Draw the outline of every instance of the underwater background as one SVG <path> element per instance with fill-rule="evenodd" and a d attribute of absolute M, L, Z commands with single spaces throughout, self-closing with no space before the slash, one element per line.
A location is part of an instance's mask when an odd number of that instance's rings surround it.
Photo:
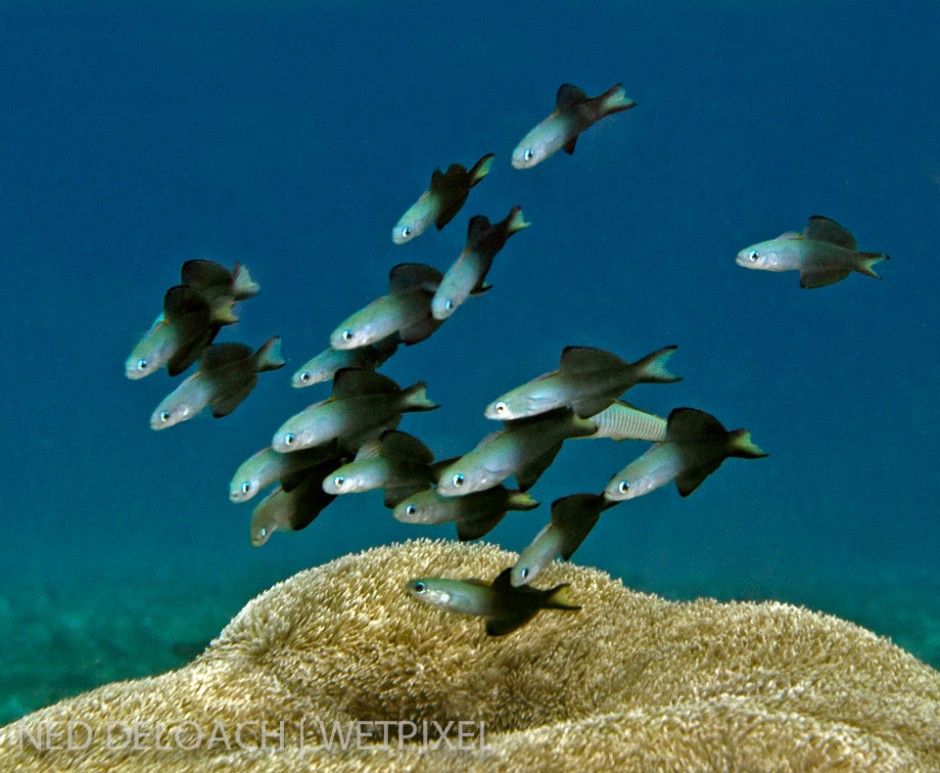
<path fill-rule="evenodd" d="M 6 1 L 0 4 L 0 442 L 4 470 L 0 556 L 0 723 L 101 683 L 172 669 L 194 656 L 253 595 L 295 572 L 353 551 L 419 536 L 454 538 L 454 526 L 418 527 L 395 522 L 378 492 L 341 497 L 301 533 L 275 535 L 260 549 L 248 544 L 251 504 L 230 504 L 227 484 L 240 462 L 265 445 L 284 419 L 329 394 L 329 384 L 292 390 L 290 374 L 324 347 L 338 322 L 387 290 L 388 270 L 399 262 L 424 262 L 445 270 L 461 251 L 472 214 L 500 221 L 516 203 L 533 225 L 507 243 L 487 277 L 495 289 L 468 302 L 427 341 L 401 350 L 379 370 L 404 386 L 423 379 L 439 411 L 405 416 L 401 424 L 443 458 L 467 452 L 498 426 L 482 417 L 484 405 L 506 390 L 554 368 L 566 344 L 597 346 L 632 361 L 665 345 L 679 345 L 668 366 L 682 382 L 634 387 L 629 402 L 664 416 L 678 405 L 706 409 L 730 428 L 747 427 L 769 459 L 727 462 L 686 500 L 671 485 L 608 511 L 573 558 L 620 576 L 628 586 L 672 598 L 779 599 L 853 619 L 940 668 L 940 477 L 937 472 L 940 377 L 940 101 L 940 5 L 929 0 L 896 4 L 838 1 L 482 2 L 72 3 Z M 228 418 L 201 417 L 159 434 L 149 429 L 149 413 L 177 383 L 163 372 L 135 383 L 124 378 L 123 361 L 158 312 L 185 259 L 246 263 L 262 291 L 216 339 L 258 346 L 271 335 L 282 335 L 286 368 L 260 377 L 256 391 Z M 856 274 L 831 287 L 802 291 L 796 273 L 749 272 L 734 264 L 738 249 L 802 226 L 813 213 L 834 218 L 854 233 L 862 250 L 890 253 L 878 281 Z M 647 443 L 570 442 L 530 492 L 543 506 L 510 514 L 486 539 L 520 551 L 547 521 L 551 501 L 568 493 L 596 492 Z M 523 135 L 550 112 L 563 81 L 597 95 L 619 81 L 639 106 L 588 129 L 573 156 L 559 154 L 531 170 L 515 171 L 508 157 Z M 389 231 L 439 167 L 471 164 L 487 151 L 497 154 L 492 170 L 451 225 L 396 247 Z"/>

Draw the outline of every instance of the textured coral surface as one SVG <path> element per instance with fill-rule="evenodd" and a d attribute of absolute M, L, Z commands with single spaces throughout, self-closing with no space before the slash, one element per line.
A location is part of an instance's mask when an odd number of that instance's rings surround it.
<path fill-rule="evenodd" d="M 32 714 L 0 731 L 0 769 L 22 771 L 131 769 L 180 771 L 237 765 L 239 770 L 364 769 L 611 770 L 940 770 L 940 674 L 882 638 L 843 620 L 778 603 L 671 602 L 630 591 L 597 570 L 557 563 L 545 574 L 544 585 L 568 581 L 584 607 L 579 613 L 544 611 L 519 631 L 502 638 L 486 637 L 480 619 L 455 616 L 407 598 L 402 585 L 414 576 L 492 577 L 515 556 L 490 545 L 421 540 L 369 550 L 296 575 L 251 601 L 194 663 L 158 677 L 110 684 Z M 485 733 L 458 741 L 453 725 L 448 742 L 398 739 L 398 729 L 452 722 Z M 372 735 L 326 746 L 318 725 L 376 729 Z M 137 721 L 137 739 L 128 734 Z"/>

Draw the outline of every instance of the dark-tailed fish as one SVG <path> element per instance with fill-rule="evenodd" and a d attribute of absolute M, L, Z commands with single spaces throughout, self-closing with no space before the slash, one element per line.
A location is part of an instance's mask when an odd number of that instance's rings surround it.
<path fill-rule="evenodd" d="M 248 501 L 256 495 L 260 490 L 277 481 L 281 481 L 282 487 L 289 491 L 310 467 L 338 457 L 337 443 L 331 443 L 321 446 L 315 446 L 295 453 L 287 454 L 279 453 L 269 446 L 255 453 L 240 465 L 231 479 L 229 493 L 230 501 L 237 503 Z"/>
<path fill-rule="evenodd" d="M 462 541 L 477 539 L 483 536 L 496 526 L 509 510 L 526 511 L 536 508 L 540 504 L 527 493 L 508 489 L 501 485 L 459 497 L 444 497 L 434 489 L 422 490 L 405 497 L 394 508 L 393 515 L 396 520 L 406 523 L 427 525 L 454 522 L 457 529 L 458 538 Z"/>
<path fill-rule="evenodd" d="M 830 219 L 818 215 L 812 217 L 802 233 L 793 231 L 782 234 L 775 239 L 751 245 L 738 253 L 736 257 L 737 264 L 747 268 L 770 271 L 800 270 L 800 286 L 804 288 L 816 288 L 830 285 L 840 281 L 854 271 L 875 278 L 880 278 L 871 267 L 880 261 L 890 259 L 887 254 L 871 252 L 858 252 L 855 238 L 847 229 Z"/>
<path fill-rule="evenodd" d="M 580 418 L 591 417 L 610 406 L 618 396 L 638 383 L 669 383 L 682 380 L 667 370 L 666 363 L 677 347 L 669 346 L 652 353 L 633 363 L 628 362 L 609 352 L 591 347 L 569 346 L 564 349 L 558 370 L 543 375 L 502 395 L 487 406 L 484 413 L 487 418 L 506 421 L 534 416 L 569 404 Z"/>
<path fill-rule="evenodd" d="M 555 500 L 551 505 L 551 521 L 522 552 L 511 572 L 511 584 L 516 587 L 529 584 L 558 556 L 568 560 L 593 528 L 603 511 L 618 503 L 607 500 L 602 494 L 574 494 Z"/>
<path fill-rule="evenodd" d="M 665 418 L 638 409 L 622 400 L 615 400 L 610 406 L 588 418 L 597 428 L 597 432 L 591 438 L 609 438 L 619 442 L 627 439 L 657 442 L 665 440 L 667 423 Z"/>
<path fill-rule="evenodd" d="M 483 293 L 490 287 L 484 281 L 495 256 L 502 248 L 509 237 L 531 224 L 524 220 L 521 208 L 515 205 L 504 220 L 492 225 L 484 215 L 474 216 L 469 222 L 467 242 L 461 254 L 445 274 L 433 297 L 431 306 L 432 314 L 437 320 L 446 320 L 469 296 Z"/>
<path fill-rule="evenodd" d="M 417 383 L 406 389 L 401 389 L 393 380 L 372 371 L 350 368 L 338 370 L 333 382 L 332 396 L 328 399 L 314 404 L 284 422 L 274 435 L 272 446 L 276 452 L 285 453 L 323 444 L 336 439 L 345 447 L 356 447 L 378 436 L 387 429 L 395 429 L 402 413 L 432 410 L 439 406 L 426 398 L 424 381 Z"/>
<path fill-rule="evenodd" d="M 657 444 L 614 476 L 605 489 L 604 496 L 610 501 L 621 501 L 643 495 L 674 480 L 681 496 L 688 496 L 729 457 L 753 459 L 768 456 L 752 442 L 749 432 L 743 429 L 729 431 L 714 417 L 702 411 L 690 408 L 676 408 L 668 416 L 666 441 Z"/>
<path fill-rule="evenodd" d="M 340 350 L 329 348 L 308 361 L 295 372 L 291 380 L 291 385 L 296 388 L 303 388 L 332 379 L 338 370 L 349 367 L 374 370 L 386 361 L 397 349 L 399 342 L 397 333 L 373 344 L 352 349 Z"/>
<path fill-rule="evenodd" d="M 230 317 L 219 319 L 204 297 L 195 289 L 181 284 L 168 289 L 164 297 L 163 312 L 158 316 L 151 327 L 134 348 L 125 362 L 125 374 L 127 378 L 135 380 L 148 376 L 166 365 L 170 376 L 174 376 L 185 371 L 214 339 L 223 324 L 229 324 Z"/>
<path fill-rule="evenodd" d="M 431 300 L 441 281 L 442 274 L 432 267 L 422 264 L 399 264 L 391 270 L 389 280 L 390 291 L 388 295 L 380 297 L 342 322 L 331 334 L 330 344 L 333 349 L 344 350 L 365 346 L 397 334 L 405 345 L 411 345 L 425 339 L 439 327 L 441 322 L 431 316 Z"/>
<path fill-rule="evenodd" d="M 215 344 L 205 350 L 199 360 L 199 369 L 164 399 L 152 414 L 150 424 L 152 429 L 157 430 L 168 428 L 191 418 L 208 406 L 215 418 L 228 415 L 248 396 L 257 383 L 257 374 L 282 367 L 285 363 L 280 354 L 280 338 L 272 337 L 254 353 L 247 345 L 232 343 Z"/>
<path fill-rule="evenodd" d="M 460 164 L 451 164 L 445 173 L 441 173 L 440 169 L 435 169 L 431 177 L 429 188 L 405 213 L 392 230 L 392 239 L 395 244 L 402 244 L 409 241 L 425 231 L 433 222 L 439 230 L 452 220 L 465 203 L 471 188 L 481 181 L 489 171 L 494 157 L 493 154 L 486 154 L 477 161 L 469 171 Z"/>
<path fill-rule="evenodd" d="M 308 473 L 290 492 L 279 486 L 255 507 L 250 524 L 250 538 L 252 546 L 259 547 L 266 542 L 274 531 L 293 532 L 299 531 L 307 526 L 336 498 L 332 495 L 325 493 L 322 488 L 322 479 L 336 468 L 336 461 L 319 464 L 308 469 Z"/>
<path fill-rule="evenodd" d="M 234 303 L 256 296 L 260 290 L 260 285 L 251 278 L 247 266 L 236 263 L 231 271 L 215 261 L 200 259 L 185 261 L 181 269 L 181 284 L 194 288 L 203 296 L 217 317 L 226 319 L 231 323 L 239 321 L 232 311 Z"/>
<path fill-rule="evenodd" d="M 486 631 L 488 635 L 495 636 L 508 634 L 522 626 L 543 609 L 579 610 L 580 606 L 574 603 L 570 595 L 569 584 L 564 583 L 547 590 L 538 590 L 527 586 L 516 588 L 510 584 L 510 568 L 506 568 L 490 583 L 475 578 L 464 580 L 433 577 L 426 577 L 410 580 L 406 587 L 407 592 L 418 600 L 454 613 L 481 616 L 486 619 Z"/>
<path fill-rule="evenodd" d="M 436 479 L 436 474 L 432 467 L 434 456 L 424 443 L 413 436 L 396 430 L 382 432 L 380 437 L 361 446 L 353 461 L 337 469 L 323 480 L 324 491 L 334 495 L 362 492 L 383 488 L 385 492 L 385 505 L 392 508 L 405 497 L 430 486 Z"/>
<path fill-rule="evenodd" d="M 507 423 L 504 429 L 485 438 L 475 449 L 441 470 L 438 481 L 437 492 L 446 497 L 463 496 L 495 486 L 511 476 L 515 476 L 520 490 L 527 491 L 554 460 L 566 439 L 593 435 L 597 429 L 590 420 L 578 418 L 570 409 L 563 408 L 529 419 Z"/>
<path fill-rule="evenodd" d="M 571 84 L 563 84 L 557 91 L 555 111 L 534 127 L 521 141 L 512 153 L 512 166 L 518 169 L 531 168 L 552 155 L 560 149 L 564 149 L 568 154 L 573 154 L 579 135 L 597 121 L 609 115 L 635 107 L 637 103 L 627 97 L 621 84 L 617 84 L 599 96 L 591 98 L 581 89 Z"/>

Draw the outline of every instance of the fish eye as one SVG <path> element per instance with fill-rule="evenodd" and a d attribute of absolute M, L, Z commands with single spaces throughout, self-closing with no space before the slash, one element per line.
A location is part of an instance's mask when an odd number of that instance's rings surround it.
<path fill-rule="evenodd" d="M 522 579 L 526 579 L 528 577 L 529 573 L 529 569 L 527 568 L 523 568 L 520 572 L 520 576 Z"/>
<path fill-rule="evenodd" d="M 427 588 L 426 583 L 419 581 L 414 583 L 413 587 L 415 591 L 420 594 L 426 592 Z"/>
<path fill-rule="evenodd" d="M 526 161 L 530 160 L 534 157 L 534 153 L 532 149 L 531 148 L 527 148 L 524 153 L 524 158 Z"/>
<path fill-rule="evenodd" d="M 495 409 L 496 413 L 501 414 L 506 412 L 508 407 L 504 401 L 500 401 L 495 404 Z"/>
<path fill-rule="evenodd" d="M 169 411 L 162 411 L 159 416 L 160 420 L 165 423 L 165 422 L 169 421 L 171 415 Z"/>
<path fill-rule="evenodd" d="M 148 361 L 144 358 L 137 359 L 136 366 L 137 370 L 142 371 L 146 369 L 148 365 Z"/>
<path fill-rule="evenodd" d="M 296 436 L 292 433 L 286 433 L 283 438 L 284 445 L 291 445 L 296 441 Z"/>
<path fill-rule="evenodd" d="M 353 336 L 353 331 L 349 329 L 343 330 L 341 335 L 343 340 L 348 342 L 348 341 L 352 340 Z"/>
<path fill-rule="evenodd" d="M 404 510 L 405 514 L 411 516 L 415 515 L 418 509 L 413 505 L 407 505 Z"/>
<path fill-rule="evenodd" d="M 453 300 L 449 298 L 445 300 L 444 305 L 445 309 L 449 311 L 454 309 L 453 308 Z"/>
<path fill-rule="evenodd" d="M 756 250 L 751 250 L 748 254 L 748 260 L 755 263 L 760 256 L 760 253 Z"/>
<path fill-rule="evenodd" d="M 251 489 L 251 485 L 249 481 L 244 481 L 241 485 L 240 489 L 243 494 L 248 494 Z"/>
<path fill-rule="evenodd" d="M 405 226 L 404 228 L 403 226 L 401 233 L 403 237 L 409 237 L 411 234 L 411 228 L 407 226 Z"/>
<path fill-rule="evenodd" d="M 267 534 L 267 530 L 268 531 L 266 527 L 262 527 L 259 531 L 259 535 L 264 538 Z"/>
<path fill-rule="evenodd" d="M 300 381 L 305 383 L 310 380 L 311 376 L 310 372 L 304 371 L 298 377 Z"/>
<path fill-rule="evenodd" d="M 618 489 L 621 494 L 626 494 L 630 487 L 627 481 L 621 481 L 618 486 Z"/>
<path fill-rule="evenodd" d="M 452 476 L 452 484 L 456 487 L 461 487 L 465 481 L 465 477 L 462 473 L 458 473 Z"/>
<path fill-rule="evenodd" d="M 334 485 L 338 487 L 342 487 L 345 482 L 345 478 L 342 476 L 336 476 L 333 480 Z"/>

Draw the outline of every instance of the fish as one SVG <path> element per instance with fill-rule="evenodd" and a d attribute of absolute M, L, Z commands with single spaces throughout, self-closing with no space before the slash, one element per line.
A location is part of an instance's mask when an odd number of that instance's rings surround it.
<path fill-rule="evenodd" d="M 542 609 L 552 609 L 574 611 L 582 608 L 571 599 L 569 583 L 563 583 L 547 590 L 539 590 L 526 586 L 514 589 L 510 581 L 510 569 L 506 568 L 491 583 L 475 578 L 465 580 L 434 577 L 423 577 L 410 580 L 406 585 L 406 592 L 420 601 L 454 613 L 481 616 L 486 619 L 486 633 L 491 636 L 506 635 L 518 629 L 534 617 Z"/>
<path fill-rule="evenodd" d="M 422 264 L 406 264 L 397 265 L 391 269 L 389 280 L 390 293 L 377 299 L 343 321 L 332 333 L 330 339 L 330 347 L 337 350 L 347 350 L 372 344 L 397 333 L 402 343 L 412 345 L 427 338 L 442 324 L 431 316 L 431 300 L 440 283 L 443 275 L 432 267 Z"/>
<path fill-rule="evenodd" d="M 515 587 L 529 584 L 559 555 L 567 561 L 594 527 L 603 511 L 617 504 L 606 499 L 603 494 L 590 494 L 584 493 L 562 497 L 552 502 L 550 523 L 540 531 L 530 544 L 523 550 L 511 571 L 511 584 Z"/>
<path fill-rule="evenodd" d="M 176 376 L 190 367 L 198 358 L 204 349 L 210 345 L 223 325 L 229 324 L 228 317 L 219 319 L 203 296 L 195 289 L 182 285 L 172 286 L 165 294 L 163 309 L 147 332 L 135 346 L 125 362 L 125 374 L 128 379 L 137 380 L 150 375 L 166 365 L 170 376 Z"/>
<path fill-rule="evenodd" d="M 280 354 L 280 338 L 272 337 L 255 352 L 245 344 L 232 343 L 214 344 L 206 349 L 199 358 L 199 370 L 184 381 L 159 404 L 151 416 L 150 425 L 153 430 L 162 430 L 192 418 L 208 406 L 214 417 L 218 418 L 229 414 L 249 395 L 257 383 L 257 373 L 280 369 L 285 363 Z"/>
<path fill-rule="evenodd" d="M 226 318 L 231 323 L 237 322 L 238 318 L 233 312 L 234 303 L 253 297 L 260 292 L 260 285 L 252 279 L 247 266 L 236 263 L 231 271 L 221 264 L 210 260 L 194 259 L 185 262 L 181 268 L 181 284 L 191 287 L 199 292 L 213 310 L 217 318 Z"/>
<path fill-rule="evenodd" d="M 466 202 L 470 189 L 479 183 L 490 171 L 494 155 L 490 153 L 481 157 L 468 172 L 461 164 L 451 164 L 443 174 L 438 167 L 432 174 L 429 187 L 405 213 L 392 230 L 392 241 L 396 244 L 403 244 L 422 234 L 433 222 L 439 231 L 453 219 Z"/>
<path fill-rule="evenodd" d="M 561 149 L 572 155 L 580 134 L 599 120 L 609 115 L 635 107 L 637 103 L 626 96 L 622 84 L 616 84 L 601 95 L 591 98 L 579 87 L 567 83 L 560 86 L 557 93 L 555 110 L 526 134 L 514 150 L 511 159 L 512 166 L 517 169 L 526 169 L 534 167 Z"/>
<path fill-rule="evenodd" d="M 609 438 L 618 442 L 629 439 L 657 442 L 665 440 L 667 423 L 665 418 L 640 410 L 622 400 L 615 400 L 610 406 L 588 418 L 597 427 L 597 431 L 591 438 Z"/>
<path fill-rule="evenodd" d="M 331 503 L 335 500 L 334 496 L 324 492 L 322 488 L 322 479 L 338 466 L 336 460 L 331 460 L 309 468 L 305 477 L 290 491 L 285 490 L 282 485 L 278 486 L 256 506 L 253 512 L 249 527 L 250 540 L 253 547 L 259 547 L 266 543 L 274 531 L 295 532 L 304 529 Z"/>
<path fill-rule="evenodd" d="M 461 497 L 444 497 L 435 489 L 421 490 L 403 498 L 394 508 L 393 517 L 400 522 L 426 525 L 455 522 L 459 541 L 467 541 L 477 539 L 485 535 L 497 525 L 509 510 L 527 511 L 538 507 L 539 503 L 527 493 L 509 489 L 498 485 L 493 487 Z"/>
<path fill-rule="evenodd" d="M 337 444 L 333 442 L 319 446 L 315 446 L 295 453 L 287 454 L 278 453 L 269 445 L 251 456 L 240 465 L 232 477 L 229 487 L 229 497 L 232 502 L 238 503 L 250 500 L 262 489 L 280 480 L 285 491 L 290 491 L 296 484 L 298 476 L 302 477 L 306 470 L 313 466 L 338 457 Z"/>
<path fill-rule="evenodd" d="M 596 426 L 588 420 L 578 418 L 570 409 L 562 408 L 555 411 L 526 420 L 504 423 L 504 429 L 486 437 L 475 449 L 441 470 L 436 491 L 444 497 L 463 496 L 495 486 L 511 476 L 515 476 L 520 490 L 527 491 L 548 467 L 560 450 L 565 439 L 596 434 Z"/>
<path fill-rule="evenodd" d="M 432 299 L 431 310 L 434 319 L 444 321 L 471 295 L 478 295 L 491 288 L 484 281 L 496 254 L 502 249 L 509 237 L 530 225 L 524 219 L 521 207 L 515 205 L 504 220 L 492 225 L 484 215 L 477 215 L 470 220 L 466 245 L 454 264 L 445 273 Z"/>
<path fill-rule="evenodd" d="M 678 347 L 669 346 L 652 353 L 633 363 L 628 362 L 607 351 L 585 346 L 569 346 L 563 350 L 558 370 L 545 374 L 500 396 L 486 407 L 484 414 L 489 419 L 511 421 L 534 416 L 569 404 L 579 418 L 590 418 L 613 404 L 617 397 L 638 383 L 672 383 L 682 380 L 666 369 L 666 362 Z"/>
<path fill-rule="evenodd" d="M 332 379 L 339 369 L 346 367 L 375 370 L 395 353 L 400 342 L 399 335 L 396 333 L 372 344 L 352 349 L 341 350 L 327 349 L 306 362 L 292 375 L 291 386 L 295 388 L 303 388 Z"/>
<path fill-rule="evenodd" d="M 387 430 L 378 438 L 361 445 L 353 461 L 337 469 L 323 480 L 323 491 L 335 495 L 363 492 L 381 488 L 385 490 L 385 507 L 394 507 L 404 498 L 420 490 L 429 488 L 436 478 L 433 468 L 434 456 L 424 443 L 413 436 L 396 430 Z"/>
<path fill-rule="evenodd" d="M 714 417 L 700 410 L 689 408 L 677 408 L 672 411 L 667 420 L 667 433 L 665 441 L 657 444 L 614 476 L 605 489 L 604 496 L 610 501 L 620 501 L 644 495 L 674 480 L 681 497 L 688 496 L 729 457 L 754 459 L 768 456 L 751 439 L 749 431 L 742 429 L 729 431 Z"/>
<path fill-rule="evenodd" d="M 346 447 L 356 447 L 380 435 L 384 430 L 396 428 L 402 413 L 433 410 L 440 407 L 426 398 L 424 381 L 402 390 L 395 381 L 373 371 L 344 367 L 334 377 L 331 397 L 308 407 L 285 421 L 275 433 L 271 444 L 274 450 L 280 453 L 294 452 L 336 439 Z"/>
<path fill-rule="evenodd" d="M 813 215 L 802 233 L 794 231 L 785 232 L 775 239 L 754 244 L 737 253 L 736 263 L 746 268 L 775 272 L 790 270 L 800 270 L 800 286 L 806 289 L 822 287 L 837 283 L 854 271 L 875 278 L 881 278 L 872 268 L 876 263 L 889 259 L 889 254 L 858 251 L 855 237 L 846 229 L 831 219 L 818 215 Z"/>

